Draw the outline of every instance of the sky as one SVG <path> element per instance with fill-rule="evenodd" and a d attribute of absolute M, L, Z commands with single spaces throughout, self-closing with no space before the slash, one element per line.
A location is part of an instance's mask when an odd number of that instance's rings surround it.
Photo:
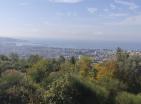
<path fill-rule="evenodd" d="M 0 0 L 0 36 L 3 37 L 29 38 L 53 39 L 78 40 L 87 40 L 122 41 L 126 41 L 131 42 L 129 41 L 135 42 L 133 41 L 140 42 L 141 40 L 141 0 Z"/>

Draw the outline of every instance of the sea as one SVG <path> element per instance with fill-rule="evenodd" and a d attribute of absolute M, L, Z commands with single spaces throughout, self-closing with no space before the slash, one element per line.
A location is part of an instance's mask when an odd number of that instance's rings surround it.
<path fill-rule="evenodd" d="M 130 50 L 141 50 L 141 42 L 128 42 L 130 41 L 126 42 L 122 41 L 123 42 L 111 41 L 105 41 L 89 40 L 68 40 L 52 39 L 37 39 L 39 40 L 35 40 L 29 41 L 33 44 L 40 46 L 52 47 L 59 48 L 69 48 L 84 49 L 117 49 L 119 47 L 123 49 Z"/>

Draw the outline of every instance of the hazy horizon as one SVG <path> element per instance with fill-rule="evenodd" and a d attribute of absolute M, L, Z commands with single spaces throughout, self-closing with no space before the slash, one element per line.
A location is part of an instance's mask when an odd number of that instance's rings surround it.
<path fill-rule="evenodd" d="M 28 38 L 18 38 L 4 37 L 0 37 L 1 40 L 2 38 L 2 43 L 10 42 L 11 39 L 13 40 L 11 42 L 13 42 L 17 44 L 17 46 L 31 46 L 31 47 L 33 46 L 38 47 L 38 46 L 42 47 L 46 47 L 63 48 L 68 48 L 85 49 L 110 49 L 114 50 L 118 48 L 119 47 L 126 50 L 141 50 L 140 43 L 141 45 L 141 42 L 136 42 L 120 41 L 110 41 L 94 40 L 75 40 L 67 39 L 69 40 L 63 39 L 48 39 L 44 38 L 46 39 Z M 16 39 L 15 42 L 13 39 Z"/>

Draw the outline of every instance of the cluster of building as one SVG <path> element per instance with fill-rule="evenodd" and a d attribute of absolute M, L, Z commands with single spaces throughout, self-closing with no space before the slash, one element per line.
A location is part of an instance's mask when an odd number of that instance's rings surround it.
<path fill-rule="evenodd" d="M 4 54 L 7 55 L 13 53 L 15 53 L 22 57 L 27 57 L 31 55 L 39 55 L 43 56 L 47 58 L 58 58 L 60 56 L 64 56 L 66 58 L 71 58 L 73 56 L 77 58 L 78 58 L 83 55 L 93 57 L 95 60 L 100 61 L 109 59 L 111 56 L 115 54 L 116 53 L 112 50 L 108 49 L 83 49 L 67 48 L 55 48 L 51 47 L 39 46 L 32 46 L 26 45 L 22 46 L 10 45 L 0 45 L 0 54 Z"/>
<path fill-rule="evenodd" d="M 84 49 L 68 48 L 58 48 L 43 46 L 38 45 L 26 44 L 26 42 L 21 42 L 18 41 L 20 40 L 3 39 L 1 39 L 0 44 L 0 54 L 8 55 L 12 53 L 16 53 L 17 54 L 21 57 L 27 57 L 31 55 L 38 55 L 48 58 L 57 58 L 61 56 L 64 56 L 66 58 L 71 58 L 73 56 L 77 58 L 78 58 L 83 55 L 86 56 L 92 57 L 92 58 L 98 62 L 99 62 L 111 59 L 111 58 L 115 57 L 116 52 L 115 50 L 107 49 Z M 141 51 L 139 50 L 134 50 L 132 51 L 130 50 L 128 51 L 130 55 L 141 55 Z M 22 43 L 23 43 L 25 44 L 23 45 Z M 18 42 L 18 46 L 17 44 Z"/>

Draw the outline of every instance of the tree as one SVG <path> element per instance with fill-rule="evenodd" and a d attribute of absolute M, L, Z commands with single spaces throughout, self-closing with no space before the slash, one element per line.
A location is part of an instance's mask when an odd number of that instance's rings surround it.
<path fill-rule="evenodd" d="M 141 67 L 140 63 L 141 61 L 141 57 L 139 56 L 130 56 L 127 52 L 123 51 L 122 51 L 118 49 L 117 54 L 117 70 L 115 72 L 115 77 L 127 84 L 128 84 L 128 90 L 132 92 L 137 93 L 140 91 L 141 91 L 141 85 L 140 80 L 141 82 L 141 76 L 140 78 L 141 74 L 140 71 Z"/>
<path fill-rule="evenodd" d="M 65 57 L 64 56 L 60 56 L 58 59 L 58 61 L 60 64 L 65 62 Z"/>
<path fill-rule="evenodd" d="M 31 66 L 36 63 L 40 60 L 43 59 L 41 56 L 37 55 L 31 55 L 30 57 L 29 55 L 28 62 L 30 66 Z"/>
<path fill-rule="evenodd" d="M 19 56 L 17 54 L 13 53 L 12 52 L 9 56 L 12 61 L 13 62 L 17 62 L 19 60 Z"/>
<path fill-rule="evenodd" d="M 33 80 L 34 81 L 37 83 L 41 83 L 46 76 L 50 73 L 50 70 L 48 68 L 48 61 L 43 59 L 37 62 L 37 63 L 32 65 L 31 69 L 27 70 L 29 72 L 27 72 L 31 77 Z"/>
<path fill-rule="evenodd" d="M 120 92 L 116 98 L 116 104 L 141 104 L 141 95 L 136 95 L 129 93 L 125 92 L 121 92 L 121 94 Z"/>
<path fill-rule="evenodd" d="M 114 77 L 114 74 L 117 69 L 117 66 L 116 61 L 112 60 L 111 60 L 109 61 L 108 61 L 94 65 L 94 66 L 97 71 L 97 75 L 96 79 L 100 79 L 105 77 L 109 77 L 110 78 Z"/>
<path fill-rule="evenodd" d="M 3 61 L 9 61 L 9 58 L 8 57 L 4 55 L 0 55 L 0 60 Z"/>
<path fill-rule="evenodd" d="M 88 73 L 91 69 L 91 59 L 89 57 L 85 56 L 81 56 L 79 62 L 79 66 L 80 74 L 85 77 L 89 74 Z"/>
<path fill-rule="evenodd" d="M 76 59 L 73 55 L 70 60 L 70 63 L 74 65 L 76 64 Z"/>

